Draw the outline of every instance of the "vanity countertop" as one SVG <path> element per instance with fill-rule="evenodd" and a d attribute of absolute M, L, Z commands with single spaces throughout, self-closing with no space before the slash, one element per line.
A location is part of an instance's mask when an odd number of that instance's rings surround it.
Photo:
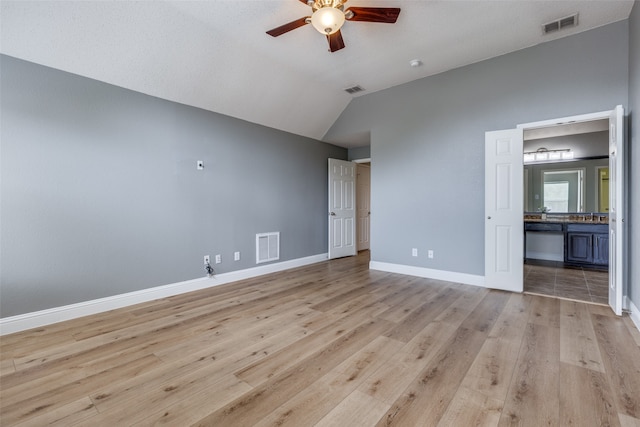
<path fill-rule="evenodd" d="M 608 215 L 598 214 L 570 214 L 566 215 L 560 214 L 548 214 L 544 220 L 541 214 L 524 214 L 524 222 L 553 223 L 570 223 L 593 224 L 608 224 Z"/>

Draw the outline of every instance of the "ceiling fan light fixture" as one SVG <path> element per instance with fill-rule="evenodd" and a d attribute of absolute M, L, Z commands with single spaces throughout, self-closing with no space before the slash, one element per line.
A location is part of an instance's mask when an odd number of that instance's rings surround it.
<path fill-rule="evenodd" d="M 333 34 L 340 30 L 345 21 L 345 16 L 342 10 L 329 6 L 325 6 L 315 11 L 311 18 L 311 23 L 316 30 L 323 34 L 328 35 Z"/>

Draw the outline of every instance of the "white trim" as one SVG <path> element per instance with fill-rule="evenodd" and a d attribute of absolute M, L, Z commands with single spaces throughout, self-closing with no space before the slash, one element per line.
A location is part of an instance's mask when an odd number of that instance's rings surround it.
<path fill-rule="evenodd" d="M 598 120 L 603 119 L 609 119 L 611 114 L 611 110 L 610 110 L 580 115 L 566 117 L 546 120 L 542 121 L 526 123 L 517 125 L 517 128 L 527 129 L 531 129 L 547 127 L 552 126 L 572 123 L 577 122 L 582 122 Z"/>
<path fill-rule="evenodd" d="M 640 331 L 640 309 L 634 304 L 632 300 L 627 297 L 625 297 L 626 303 L 626 307 L 629 309 L 630 313 L 630 317 L 636 328 Z"/>
<path fill-rule="evenodd" d="M 420 277 L 459 283 L 476 286 L 485 287 L 485 280 L 484 276 L 438 270 L 421 267 L 412 266 L 374 261 L 370 261 L 369 265 L 369 269 L 382 271 L 402 274 Z"/>
<path fill-rule="evenodd" d="M 368 158 L 356 159 L 352 160 L 352 162 L 357 163 L 371 163 L 371 159 L 370 157 Z"/>
<path fill-rule="evenodd" d="M 549 261 L 553 261 L 564 262 L 564 254 L 558 254 L 542 252 L 532 251 L 527 251 L 526 256 L 527 259 L 544 260 Z"/>
<path fill-rule="evenodd" d="M 205 277 L 107 297 L 14 316 L 0 319 L 0 335 L 4 335 L 46 325 L 112 310 L 132 305 L 150 301 L 246 279 L 320 262 L 327 260 L 327 253 L 307 257 L 215 275 L 213 278 Z"/>

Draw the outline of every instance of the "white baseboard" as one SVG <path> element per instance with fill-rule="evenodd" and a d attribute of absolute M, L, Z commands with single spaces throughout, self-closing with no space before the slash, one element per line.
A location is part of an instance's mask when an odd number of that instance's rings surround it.
<path fill-rule="evenodd" d="M 0 319 L 0 335 L 4 335 L 103 312 L 145 302 L 220 285 L 315 263 L 327 260 L 327 253 L 307 257 L 215 275 L 213 278 L 205 277 L 112 296 L 39 311 L 14 316 Z"/>
<path fill-rule="evenodd" d="M 419 277 L 428 278 L 471 285 L 476 286 L 485 287 L 485 277 L 476 275 L 438 270 L 420 267 L 389 263 L 374 261 L 370 261 L 369 268 L 373 270 L 378 270 L 382 271 L 409 275 Z"/>
<path fill-rule="evenodd" d="M 558 261 L 563 262 L 564 258 L 563 254 L 557 254 L 541 252 L 529 251 L 527 251 L 526 256 L 527 259 L 532 259 L 552 261 Z"/>
<path fill-rule="evenodd" d="M 632 321 L 638 330 L 640 331 L 640 309 L 627 297 L 625 297 L 626 301 L 626 307 L 629 309 L 630 313 L 630 317 Z"/>

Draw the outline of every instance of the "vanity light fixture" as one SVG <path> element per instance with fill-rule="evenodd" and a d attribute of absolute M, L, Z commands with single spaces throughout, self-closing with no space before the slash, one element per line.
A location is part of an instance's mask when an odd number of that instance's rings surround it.
<path fill-rule="evenodd" d="M 547 161 L 566 160 L 570 160 L 574 158 L 574 153 L 569 149 L 559 149 L 549 150 L 543 147 L 533 152 L 525 152 L 523 157 L 524 163 L 542 162 Z"/>

